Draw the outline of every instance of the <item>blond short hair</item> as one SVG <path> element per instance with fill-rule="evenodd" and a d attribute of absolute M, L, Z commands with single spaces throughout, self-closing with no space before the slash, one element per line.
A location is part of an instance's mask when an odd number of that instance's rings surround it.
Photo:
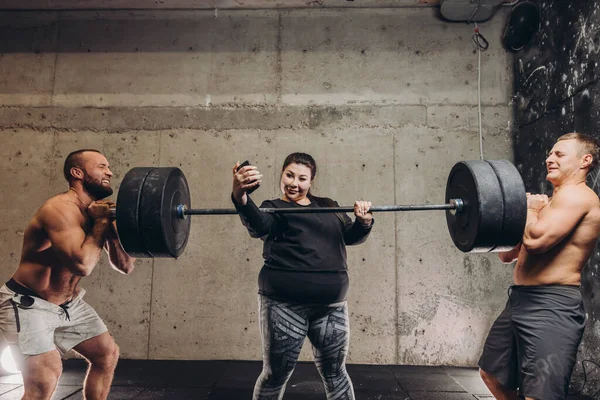
<path fill-rule="evenodd" d="M 598 164 L 600 160 L 600 142 L 595 138 L 591 136 L 582 133 L 572 132 L 573 133 L 568 133 L 561 136 L 557 139 L 557 142 L 564 140 L 573 140 L 573 139 L 578 141 L 582 150 L 580 155 L 584 155 L 589 154 L 592 156 L 592 161 L 589 170 L 593 170 Z"/>

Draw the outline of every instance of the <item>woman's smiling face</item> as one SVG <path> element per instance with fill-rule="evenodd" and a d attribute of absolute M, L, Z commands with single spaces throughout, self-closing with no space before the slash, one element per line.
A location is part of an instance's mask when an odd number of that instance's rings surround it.
<path fill-rule="evenodd" d="M 306 198 L 312 182 L 312 173 L 310 168 L 302 164 L 290 163 L 282 172 L 280 186 L 284 197 L 291 201 L 298 202 Z"/>

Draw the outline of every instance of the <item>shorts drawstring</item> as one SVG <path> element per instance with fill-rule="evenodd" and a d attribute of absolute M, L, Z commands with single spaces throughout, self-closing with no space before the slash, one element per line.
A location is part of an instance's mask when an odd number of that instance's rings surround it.
<path fill-rule="evenodd" d="M 66 319 L 70 321 L 70 316 L 68 311 L 69 305 L 67 304 L 71 301 L 64 303 L 58 306 L 65 312 Z"/>

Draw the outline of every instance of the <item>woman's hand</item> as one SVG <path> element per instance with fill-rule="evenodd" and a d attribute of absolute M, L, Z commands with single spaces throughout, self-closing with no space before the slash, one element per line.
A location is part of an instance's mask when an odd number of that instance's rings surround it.
<path fill-rule="evenodd" d="M 364 226 L 370 226 L 373 218 L 372 214 L 368 212 L 372 204 L 368 201 L 355 201 L 354 208 L 354 213 L 359 222 Z"/>
<path fill-rule="evenodd" d="M 240 163 L 238 161 L 233 168 L 233 186 L 232 190 L 233 196 L 237 204 L 244 205 L 247 203 L 247 196 L 246 192 L 251 189 L 260 185 L 262 176 L 256 167 L 251 165 L 245 166 L 238 170 Z"/>

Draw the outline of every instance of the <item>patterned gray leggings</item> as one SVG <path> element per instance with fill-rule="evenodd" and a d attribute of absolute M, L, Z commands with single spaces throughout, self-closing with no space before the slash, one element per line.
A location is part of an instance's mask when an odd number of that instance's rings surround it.
<path fill-rule="evenodd" d="M 254 389 L 253 400 L 282 400 L 286 384 L 294 369 L 306 335 L 311 342 L 316 366 L 323 380 L 328 400 L 355 400 L 353 387 L 345 367 L 349 344 L 349 322 L 346 302 L 329 305 L 303 305 L 281 301 L 259 294 L 259 314 L 263 348 L 263 370 L 257 381 Z"/>

